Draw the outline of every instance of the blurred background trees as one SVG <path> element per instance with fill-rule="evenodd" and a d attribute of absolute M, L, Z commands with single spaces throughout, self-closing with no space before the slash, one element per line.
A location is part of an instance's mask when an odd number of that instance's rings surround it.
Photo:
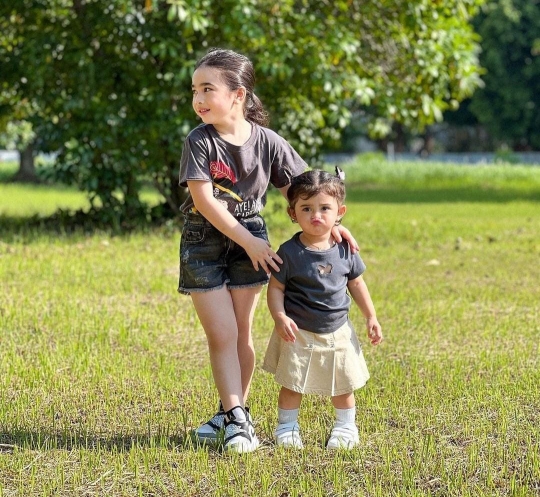
<path fill-rule="evenodd" d="M 149 214 L 140 196 L 143 186 L 149 182 L 162 193 L 165 203 L 153 214 L 163 216 L 177 213 L 183 192 L 177 187 L 178 164 L 184 137 L 198 123 L 191 107 L 191 75 L 194 63 L 209 47 L 220 46 L 242 51 L 255 62 L 258 93 L 271 115 L 271 126 L 294 143 L 300 154 L 314 162 L 324 147 L 339 147 L 343 131 L 354 127 L 373 138 L 382 138 L 400 129 L 417 134 L 471 96 L 480 85 L 479 38 L 470 22 L 478 12 L 482 0 L 398 0 L 363 2 L 348 0 L 327 1 L 211 0 L 20 0 L 0 4 L 0 131 L 7 131 L 7 124 L 15 121 L 26 134 L 13 132 L 11 140 L 21 150 L 29 149 L 55 153 L 54 166 L 48 170 L 53 179 L 77 186 L 114 218 L 132 219 Z M 537 4 L 524 15 L 526 0 L 505 0 L 520 14 L 519 21 L 538 26 Z M 480 105 L 471 100 L 470 111 L 480 112 Z M 484 93 L 489 96 L 487 79 Z"/>
<path fill-rule="evenodd" d="M 474 21 L 474 25 L 482 40 L 481 64 L 485 69 L 483 80 L 485 85 L 475 93 L 468 103 L 468 109 L 475 119 L 488 130 L 492 137 L 514 150 L 540 150 L 540 5 L 539 1 L 523 0 L 500 0 L 489 2 Z"/>

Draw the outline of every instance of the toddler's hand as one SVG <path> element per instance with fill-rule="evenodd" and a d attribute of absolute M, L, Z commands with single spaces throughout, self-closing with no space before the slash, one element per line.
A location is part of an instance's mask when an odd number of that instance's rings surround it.
<path fill-rule="evenodd" d="M 275 329 L 278 334 L 284 341 L 293 343 L 296 339 L 295 331 L 296 332 L 298 331 L 298 327 L 294 321 L 286 316 L 284 316 L 275 322 Z"/>
<path fill-rule="evenodd" d="M 377 345 L 381 343 L 383 339 L 382 330 L 381 326 L 378 321 L 376 317 L 366 318 L 366 325 L 368 334 L 368 338 L 370 339 L 372 345 Z"/>

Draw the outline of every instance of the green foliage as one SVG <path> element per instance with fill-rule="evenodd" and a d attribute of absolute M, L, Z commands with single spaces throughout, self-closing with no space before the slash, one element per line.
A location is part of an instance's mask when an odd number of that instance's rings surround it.
<path fill-rule="evenodd" d="M 365 112 L 373 135 L 384 135 L 393 121 L 418 129 L 440 118 L 442 111 L 471 93 L 477 85 L 477 41 L 467 21 L 482 0 L 353 2 L 242 0 L 157 1 L 113 0 L 105 2 L 22 0 L 0 6 L 0 106 L 0 115 L 12 114 L 18 108 L 40 139 L 39 148 L 59 152 L 54 178 L 72 184 L 89 193 L 92 206 L 98 202 L 114 216 L 133 218 L 145 210 L 139 194 L 144 180 L 151 180 L 164 197 L 171 212 L 176 213 L 183 194 L 177 186 L 177 169 L 184 136 L 197 123 L 190 102 L 190 79 L 194 61 L 213 45 L 241 50 L 253 59 L 258 76 L 257 92 L 272 116 L 272 126 L 292 142 L 305 159 L 315 159 L 323 143 L 335 141 L 349 122 L 352 110 Z"/>
<path fill-rule="evenodd" d="M 512 149 L 540 148 L 540 3 L 528 0 L 496 0 L 488 3 L 474 23 L 482 39 L 482 50 L 480 61 L 486 72 L 483 78 L 486 86 L 474 94 L 470 106 L 470 110 L 495 138 L 507 143 Z"/>

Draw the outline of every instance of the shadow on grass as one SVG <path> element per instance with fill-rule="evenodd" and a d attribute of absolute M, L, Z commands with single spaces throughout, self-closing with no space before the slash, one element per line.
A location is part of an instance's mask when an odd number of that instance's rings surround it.
<path fill-rule="evenodd" d="M 27 217 L 21 216 L 12 216 L 0 215 L 0 240 L 7 242 L 18 239 L 30 241 L 34 238 L 45 236 L 55 237 L 62 236 L 86 236 L 100 234 L 115 236 L 129 235 L 136 233 L 142 233 L 159 232 L 163 234 L 177 235 L 181 230 L 183 220 L 179 217 L 165 216 L 153 216 L 134 218 L 127 221 L 109 221 L 98 213 L 78 211 L 74 212 L 60 210 L 50 216 L 44 217 L 37 215 Z"/>
<path fill-rule="evenodd" d="M 181 231 L 182 223 L 181 218 L 170 212 L 165 213 L 157 212 L 149 216 L 108 223 L 103 211 L 85 212 L 81 211 L 71 212 L 59 210 L 51 216 L 43 217 L 36 215 L 29 217 L 16 217 L 0 215 L 0 240 L 9 241 L 22 238 L 29 241 L 38 236 L 83 236 L 101 233 L 115 236 L 137 232 L 145 233 L 158 231 L 175 235 Z M 347 202 L 396 204 L 405 203 L 419 204 L 438 203 L 506 203 L 518 201 L 540 202 L 540 190 L 533 188 L 528 189 L 510 188 L 484 188 L 473 186 L 439 188 L 435 187 L 418 188 L 374 185 L 360 185 L 352 183 L 347 185 Z M 278 191 L 272 190 L 268 195 L 279 195 Z"/>
<path fill-rule="evenodd" d="M 193 442 L 189 434 L 173 435 L 157 434 L 153 435 L 135 434 L 125 434 L 114 436 L 101 436 L 94 434 L 88 434 L 72 432 L 36 432 L 15 430 L 10 432 L 0 432 L 0 454 L 9 454 L 21 450 L 64 450 L 69 451 L 76 449 L 99 451 L 128 452 L 135 448 L 157 448 L 169 450 L 208 450 L 214 452 L 220 452 L 219 448 L 208 445 L 198 445 Z"/>
<path fill-rule="evenodd" d="M 527 201 L 540 202 L 540 190 L 505 189 L 471 187 L 439 188 L 423 188 L 413 189 L 409 187 L 401 189 L 395 186 L 383 187 L 379 186 L 373 187 L 358 187 L 347 185 L 347 200 L 351 201 L 368 203 L 451 203 L 455 202 L 482 203 L 506 203 L 516 201 Z"/>

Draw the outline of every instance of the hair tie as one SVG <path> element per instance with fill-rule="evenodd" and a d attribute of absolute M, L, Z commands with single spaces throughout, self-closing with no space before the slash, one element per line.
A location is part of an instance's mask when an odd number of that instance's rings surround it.
<path fill-rule="evenodd" d="M 345 174 L 343 170 L 337 166 L 335 168 L 336 176 L 342 181 L 346 180 L 345 179 Z"/>

